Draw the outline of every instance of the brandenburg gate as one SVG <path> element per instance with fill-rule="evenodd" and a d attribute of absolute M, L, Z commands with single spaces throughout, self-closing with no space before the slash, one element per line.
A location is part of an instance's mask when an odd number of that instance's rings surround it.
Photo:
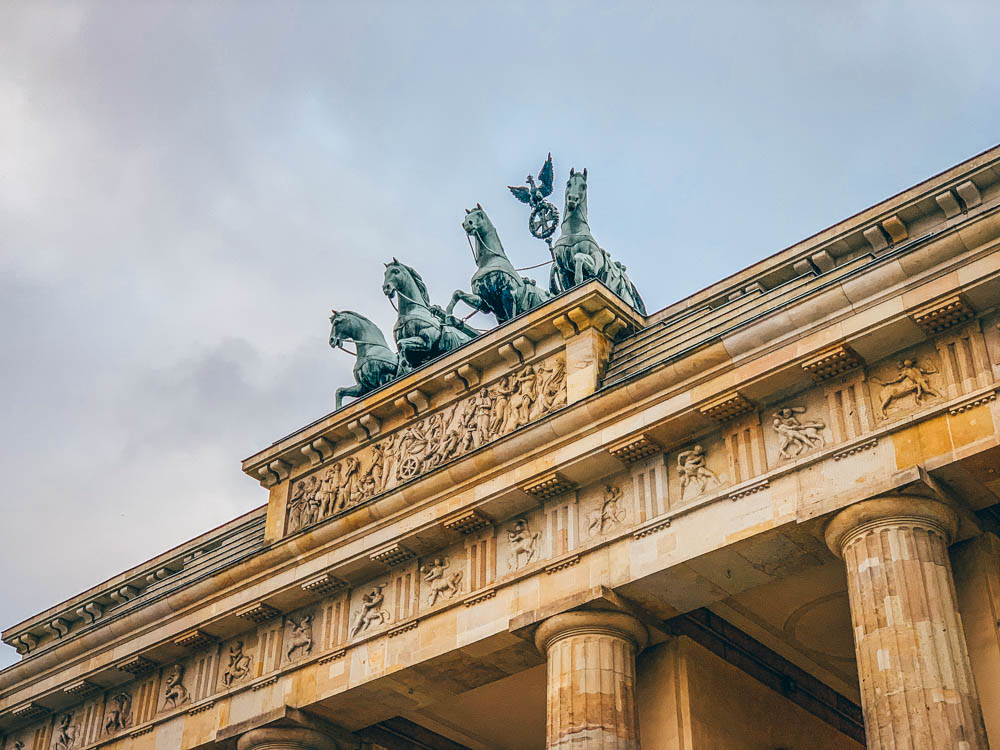
<path fill-rule="evenodd" d="M 0 673 L 0 732 L 3 750 L 412 750 L 607 750 L 983 749 L 1000 744 L 1000 316 L 1000 146 L 890 198 L 664 309 L 647 313 L 636 279 L 593 236 L 587 218 L 588 173 L 569 170 L 563 212 L 547 201 L 555 182 L 552 161 L 513 194 L 530 208 L 529 229 L 549 250 L 548 284 L 514 269 L 483 206 L 457 212 L 474 253 L 475 275 L 444 309 L 432 303 L 426 282 L 402 259 L 386 263 L 383 291 L 399 309 L 391 337 L 358 312 L 332 314 L 329 344 L 355 354 L 354 380 L 317 407 L 318 419 L 243 460 L 243 471 L 262 486 L 260 507 L 3 631 L 22 659 Z M 461 317 L 477 310 L 495 317 L 497 326 L 480 332 Z M 686 264 L 682 248 L 663 248 L 680 273 Z"/>

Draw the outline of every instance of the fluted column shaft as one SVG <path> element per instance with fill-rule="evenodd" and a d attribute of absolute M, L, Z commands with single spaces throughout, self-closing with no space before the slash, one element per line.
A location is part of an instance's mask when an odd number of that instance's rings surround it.
<path fill-rule="evenodd" d="M 636 711 L 635 656 L 647 644 L 647 630 L 637 619 L 623 613 L 590 611 L 560 613 L 539 625 L 535 638 L 536 645 L 547 657 L 547 721 L 546 750 L 639 750 L 638 719 Z"/>
<path fill-rule="evenodd" d="M 249 731 L 240 736 L 237 745 L 237 750 L 342 750 L 342 745 L 326 735 L 316 730 L 299 727 L 266 727 Z"/>
<path fill-rule="evenodd" d="M 868 750 L 936 749 L 983 750 L 988 748 L 980 705 L 972 673 L 947 549 L 957 530 L 957 516 L 948 506 L 922 498 L 891 497 L 861 502 L 840 512 L 826 529 L 827 544 L 845 561 Z"/>

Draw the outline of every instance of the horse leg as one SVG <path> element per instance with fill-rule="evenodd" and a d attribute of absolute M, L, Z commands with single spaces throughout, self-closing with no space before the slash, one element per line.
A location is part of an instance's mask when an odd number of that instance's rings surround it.
<path fill-rule="evenodd" d="M 365 393 L 365 388 L 362 384 L 357 384 L 350 387 L 344 387 L 336 389 L 335 397 L 336 409 L 340 409 L 342 405 L 342 400 L 344 396 L 348 396 L 356 398 L 361 397 Z"/>
<path fill-rule="evenodd" d="M 400 339 L 397 343 L 397 347 L 401 357 L 407 359 L 407 355 L 412 352 L 415 353 L 425 353 L 431 351 L 431 344 L 421 335 Z"/>
<path fill-rule="evenodd" d="M 452 315 L 455 306 L 457 302 L 462 301 L 479 312 L 489 312 L 488 307 L 482 298 L 472 293 L 468 293 L 461 290 L 457 290 L 453 293 L 452 298 L 445 311 L 447 315 Z"/>
<path fill-rule="evenodd" d="M 591 255 L 581 253 L 574 254 L 575 271 L 574 276 L 574 285 L 577 286 L 584 282 L 584 269 L 588 269 L 593 277 L 597 275 L 596 263 Z"/>
<path fill-rule="evenodd" d="M 503 323 L 511 319 L 519 312 L 517 302 L 517 298 L 515 290 L 509 285 L 505 284 L 500 294 L 500 300 L 501 310 L 497 313 L 498 322 Z"/>

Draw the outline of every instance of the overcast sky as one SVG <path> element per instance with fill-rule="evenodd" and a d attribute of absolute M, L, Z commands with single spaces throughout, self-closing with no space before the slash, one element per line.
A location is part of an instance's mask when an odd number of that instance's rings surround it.
<path fill-rule="evenodd" d="M 286 2 L 12 2 L 0 5 L 0 473 L 4 495 L 0 550 L 0 626 L 6 627 L 266 501 L 267 492 L 241 473 L 239 460 L 333 409 L 334 388 L 351 383 L 351 358 L 327 347 L 330 308 L 355 309 L 390 329 L 395 315 L 380 289 L 384 261 L 396 256 L 421 270 L 438 304 L 468 283 L 474 269 L 460 224 L 466 207 L 482 202 L 517 266 L 546 260 L 545 246 L 526 233 L 527 210 L 506 192 L 553 151 L 559 207 L 568 168 L 589 168 L 591 226 L 602 245 L 625 262 L 653 311 L 997 143 L 1000 108 L 999 4 L 995 2 L 822 2 L 601 3 Z M 0 667 L 17 659 L 12 648 L 1 648 Z"/>

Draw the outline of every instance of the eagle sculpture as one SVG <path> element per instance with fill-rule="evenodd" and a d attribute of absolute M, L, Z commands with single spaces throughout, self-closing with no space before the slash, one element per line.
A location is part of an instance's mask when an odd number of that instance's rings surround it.
<path fill-rule="evenodd" d="M 553 166 L 551 153 L 550 152 L 537 177 L 538 185 L 530 174 L 526 178 L 528 184 L 524 186 L 508 186 L 510 191 L 518 200 L 535 208 L 544 202 L 544 198 L 548 197 L 553 192 Z"/>

